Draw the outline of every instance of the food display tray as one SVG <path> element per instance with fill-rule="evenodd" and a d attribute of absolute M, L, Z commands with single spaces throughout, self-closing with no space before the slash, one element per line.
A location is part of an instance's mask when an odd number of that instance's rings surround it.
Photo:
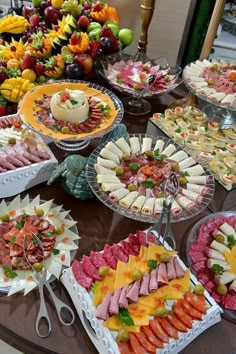
<path fill-rule="evenodd" d="M 93 304 L 92 299 L 86 289 L 77 282 L 72 272 L 72 268 L 71 267 L 64 270 L 60 279 L 67 290 L 73 302 L 82 323 L 88 335 L 100 354 L 119 354 L 120 351 L 115 339 L 117 332 L 112 332 L 103 326 L 103 321 L 95 317 L 95 313 L 96 309 Z M 180 352 L 198 336 L 207 329 L 221 320 L 221 312 L 223 312 L 206 290 L 205 295 L 207 303 L 207 312 L 202 319 L 202 321 L 195 321 L 192 328 L 185 333 L 179 333 L 179 337 L 178 340 L 171 339 L 169 343 L 162 349 L 157 350 L 158 354 L 167 354 L 169 353 L 176 354 Z M 191 287 L 193 287 L 199 283 L 194 275 L 191 273 Z M 187 269 L 182 261 L 178 259 L 183 269 Z"/>

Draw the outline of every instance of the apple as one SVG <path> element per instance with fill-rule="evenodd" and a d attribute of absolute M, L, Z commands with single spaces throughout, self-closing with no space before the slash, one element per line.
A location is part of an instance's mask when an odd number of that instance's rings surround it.
<path fill-rule="evenodd" d="M 61 13 L 57 9 L 52 7 L 51 5 L 44 10 L 44 19 L 47 25 L 51 25 L 52 24 L 56 25 L 61 18 Z"/>
<path fill-rule="evenodd" d="M 40 7 L 41 5 L 42 0 L 32 0 L 32 3 L 34 7 Z"/>
<path fill-rule="evenodd" d="M 118 37 L 120 41 L 123 46 L 127 46 L 131 44 L 134 38 L 134 33 L 131 29 L 125 28 L 124 28 L 120 30 L 118 34 Z"/>
<path fill-rule="evenodd" d="M 90 22 L 90 23 L 87 28 L 87 33 L 89 33 L 94 30 L 96 29 L 100 29 L 100 31 L 102 27 L 100 23 L 96 22 Z"/>
<path fill-rule="evenodd" d="M 93 61 L 92 57 L 89 54 L 83 53 L 79 54 L 76 54 L 74 58 L 74 62 L 79 64 L 80 65 L 82 69 L 84 74 L 87 74 L 91 72 L 93 68 Z"/>
<path fill-rule="evenodd" d="M 39 8 L 38 10 L 37 8 L 30 5 L 24 5 L 22 9 L 22 13 L 23 17 L 25 17 L 28 21 L 31 15 L 39 12 Z"/>
<path fill-rule="evenodd" d="M 94 40 L 99 39 L 101 30 L 101 28 L 97 28 L 93 30 L 88 33 L 88 34 L 90 41 Z"/>
<path fill-rule="evenodd" d="M 110 21 L 108 21 L 105 23 L 107 27 L 111 29 L 114 35 L 114 36 L 118 37 L 119 32 L 120 30 L 119 26 L 116 22 Z"/>

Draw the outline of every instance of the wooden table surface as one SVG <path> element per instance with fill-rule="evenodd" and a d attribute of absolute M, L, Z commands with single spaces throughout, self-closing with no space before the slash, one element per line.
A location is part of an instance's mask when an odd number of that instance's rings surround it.
<path fill-rule="evenodd" d="M 21 293 L 8 297 L 4 294 L 0 294 L 0 338 L 19 350 L 26 354 L 81 354 L 98 353 L 84 329 L 76 312 L 76 322 L 70 327 L 60 326 L 54 308 L 48 296 L 46 296 L 47 306 L 52 323 L 52 334 L 46 339 L 39 338 L 35 331 L 35 321 L 39 306 L 39 296 L 37 291 L 33 291 L 23 298 Z M 151 225 L 141 222 L 135 221 L 115 213 L 96 198 L 85 201 L 78 200 L 70 195 L 66 194 L 59 181 L 48 187 L 46 182 L 21 193 L 22 197 L 27 193 L 32 197 L 40 194 L 41 198 L 47 200 L 54 198 L 55 203 L 63 206 L 65 210 L 71 210 L 71 216 L 78 222 L 77 226 L 81 237 L 79 248 L 75 257 L 80 260 L 83 254 L 88 255 L 91 250 L 101 250 L 105 243 L 112 244 L 126 238 L 129 233 L 145 229 Z M 185 354 L 197 354 L 201 353 L 208 354 L 231 354 L 236 353 L 236 325 L 222 318 L 222 321 L 206 330 L 180 353 Z M 236 210 L 236 191 L 227 192 L 222 186 L 216 183 L 216 190 L 211 204 L 200 214 L 183 222 L 174 223 L 172 228 L 176 236 L 177 249 L 181 258 L 186 262 L 186 242 L 189 232 L 196 222 L 205 216 L 220 210 Z M 167 105 L 177 98 L 181 98 L 187 94 L 185 88 L 181 87 L 170 94 L 151 101 L 152 105 L 152 112 L 144 116 L 130 116 L 125 114 L 122 122 L 126 125 L 129 133 L 151 133 L 157 135 L 163 134 L 147 119 L 155 112 L 163 112 Z M 73 304 L 67 292 L 59 282 L 55 281 L 53 285 L 57 294 L 73 307 Z M 60 162 L 69 154 L 57 148 L 53 142 L 49 145 Z M 93 140 L 85 150 L 77 153 L 87 156 L 98 145 L 98 140 Z"/>

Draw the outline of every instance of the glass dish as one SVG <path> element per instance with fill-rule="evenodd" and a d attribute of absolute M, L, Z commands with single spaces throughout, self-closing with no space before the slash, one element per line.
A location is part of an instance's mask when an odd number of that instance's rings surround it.
<path fill-rule="evenodd" d="M 47 279 L 51 282 L 58 278 L 58 280 L 63 269 L 70 265 L 76 254 L 79 242 L 78 230 L 75 222 L 69 214 L 69 212 L 65 211 L 61 206 L 57 206 L 51 199 L 50 201 L 40 200 L 40 196 L 35 197 L 34 199 L 30 199 L 28 194 L 23 200 L 19 195 L 7 204 L 3 199 L 0 205 L 0 215 L 8 214 L 13 215 L 21 215 L 25 213 L 29 215 L 35 215 L 35 209 L 42 208 L 45 212 L 43 219 L 48 220 L 54 227 L 59 226 L 63 222 L 67 231 L 66 237 L 67 241 L 63 241 L 62 235 L 58 235 L 54 245 L 54 249 L 59 248 L 59 256 L 66 258 L 60 260 L 58 255 L 53 255 L 52 251 L 50 257 L 44 260 L 44 265 L 47 272 Z M 0 265 L 0 292 L 5 293 L 12 294 L 19 291 L 23 291 L 27 289 L 28 292 L 34 289 L 37 285 L 32 278 L 32 270 L 15 270 L 18 276 L 13 279 L 9 279 L 6 284 L 6 279 L 1 263 Z M 62 247 L 65 242 L 65 248 Z"/>
<path fill-rule="evenodd" d="M 145 56 L 136 55 L 132 56 L 122 52 L 119 52 L 114 54 L 101 57 L 96 66 L 98 73 L 115 89 L 129 96 L 122 99 L 125 112 L 135 115 L 147 114 L 151 109 L 151 105 L 145 98 L 157 98 L 157 97 L 168 93 L 177 87 L 182 81 L 180 77 L 182 70 L 180 67 L 172 68 L 169 65 L 166 58 L 149 59 Z M 123 75 L 126 83 L 119 78 Z"/>
<path fill-rule="evenodd" d="M 108 207 L 114 211 L 122 215 L 132 219 L 142 221 L 148 223 L 156 223 L 160 217 L 153 215 L 144 215 L 138 212 L 134 212 L 129 209 L 124 208 L 119 205 L 118 202 L 111 202 L 107 193 L 103 191 L 98 183 L 96 178 L 97 174 L 94 167 L 100 154 L 100 152 L 105 146 L 108 142 L 106 142 L 98 146 L 89 157 L 86 168 L 87 168 L 87 176 L 89 184 L 92 190 L 97 197 L 101 201 Z M 214 179 L 210 174 L 206 172 L 206 175 L 208 175 L 208 181 L 206 186 L 209 188 L 209 192 L 205 194 L 202 203 L 197 205 L 198 206 L 190 210 L 184 210 L 179 214 L 175 215 L 171 214 L 171 222 L 177 222 L 182 221 L 195 216 L 203 211 L 211 201 L 214 193 L 215 188 Z M 138 137 L 140 142 L 141 142 L 144 137 L 152 138 L 152 150 L 155 144 L 159 137 L 146 134 L 131 134 L 130 137 Z M 160 139 L 164 141 L 164 148 L 170 144 L 170 143 L 175 145 L 177 149 L 176 151 L 183 150 L 179 145 L 175 144 L 172 140 L 165 137 L 160 137 Z"/>
<path fill-rule="evenodd" d="M 191 271 L 198 279 L 198 273 L 191 267 L 193 266 L 193 262 L 191 257 L 189 253 L 190 249 L 190 245 L 192 242 L 196 242 L 197 238 L 198 231 L 200 226 L 210 220 L 212 220 L 220 216 L 228 217 L 232 216 L 232 215 L 236 217 L 236 212 L 232 211 L 228 211 L 222 212 L 224 211 L 220 212 L 217 212 L 209 215 L 203 218 L 196 223 L 190 232 L 187 239 L 186 253 L 187 259 L 188 264 L 191 269 Z M 222 307 L 223 312 L 222 316 L 234 323 L 236 324 L 236 311 L 226 309 Z M 201 281 L 200 279 L 197 280 Z"/>
<path fill-rule="evenodd" d="M 56 145 L 62 149 L 69 151 L 76 151 L 84 148 L 89 145 L 91 139 L 99 137 L 115 128 L 115 126 L 119 124 L 123 117 L 124 113 L 123 105 L 117 96 L 112 92 L 106 88 L 91 82 L 88 82 L 80 80 L 65 80 L 61 81 L 59 80 L 52 84 L 40 85 L 29 91 L 26 94 L 19 103 L 18 109 L 24 123 L 31 129 L 44 136 L 45 137 L 52 137 Z M 100 126 L 93 129 L 89 132 L 81 133 L 72 133 L 64 134 L 54 131 L 50 128 L 46 128 L 42 122 L 40 122 L 36 114 L 38 108 L 41 108 L 36 105 L 35 99 L 43 99 L 45 95 L 49 96 L 64 89 L 65 86 L 71 89 L 84 90 L 86 97 L 95 96 L 100 100 L 102 100 L 110 104 L 112 113 L 110 118 L 100 124 Z"/>

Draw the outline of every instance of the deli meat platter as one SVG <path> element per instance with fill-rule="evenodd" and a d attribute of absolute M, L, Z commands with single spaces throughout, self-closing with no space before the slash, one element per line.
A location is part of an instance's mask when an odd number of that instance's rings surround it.
<path fill-rule="evenodd" d="M 17 194 L 37 184 L 47 181 L 50 175 L 57 165 L 58 163 L 55 157 L 49 148 L 39 135 L 29 130 L 22 122 L 18 114 L 6 116 L 0 118 L 0 198 L 6 198 Z"/>
<path fill-rule="evenodd" d="M 137 230 L 136 234 L 130 233 L 126 239 L 117 244 L 110 245 L 106 244 L 101 252 L 91 251 L 89 256 L 83 255 L 82 261 L 74 260 L 71 267 L 64 270 L 60 279 L 70 295 L 82 323 L 88 335 L 100 354 L 136 353 L 135 348 L 139 347 L 139 353 L 159 353 L 163 354 L 178 353 L 205 330 L 221 320 L 221 310 L 214 300 L 180 259 L 175 251 L 165 244 L 165 249 L 163 246 L 154 244 L 153 236 L 146 231 Z"/>

